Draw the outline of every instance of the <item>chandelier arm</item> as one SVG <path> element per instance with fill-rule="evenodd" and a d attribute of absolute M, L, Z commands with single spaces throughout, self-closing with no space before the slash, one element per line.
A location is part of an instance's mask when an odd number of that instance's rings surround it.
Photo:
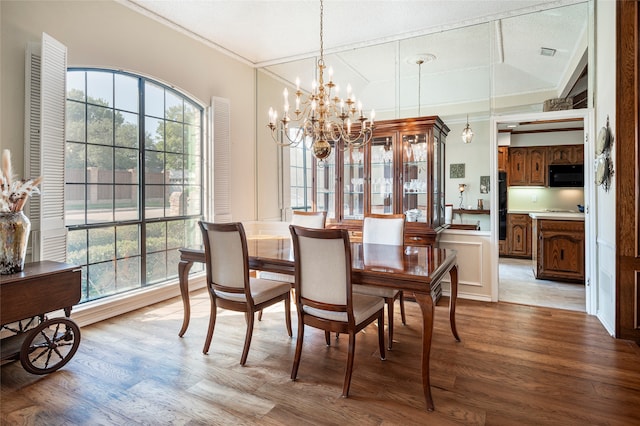
<path fill-rule="evenodd" d="M 301 128 L 298 128 L 293 139 L 289 136 L 288 127 L 285 127 L 281 122 L 277 125 L 267 125 L 271 130 L 271 136 L 275 143 L 279 146 L 288 147 L 293 146 L 297 146 L 301 143 L 303 139 L 304 133 Z M 277 133 L 283 134 L 284 136 L 282 141 L 277 137 Z"/>

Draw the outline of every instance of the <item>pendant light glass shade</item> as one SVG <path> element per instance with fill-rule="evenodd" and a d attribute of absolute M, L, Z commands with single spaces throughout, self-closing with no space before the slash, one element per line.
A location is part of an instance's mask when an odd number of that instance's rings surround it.
<path fill-rule="evenodd" d="M 471 142 L 473 138 L 474 134 L 469 124 L 468 119 L 468 114 L 467 116 L 467 120 L 466 125 L 461 135 L 462 139 L 465 144 L 471 143 Z"/>

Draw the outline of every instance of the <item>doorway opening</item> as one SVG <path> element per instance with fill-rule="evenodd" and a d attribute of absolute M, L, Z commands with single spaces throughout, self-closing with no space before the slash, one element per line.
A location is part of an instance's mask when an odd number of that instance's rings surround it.
<path fill-rule="evenodd" d="M 589 251 L 590 220 L 584 212 L 590 197 L 590 172 L 588 167 L 583 168 L 587 151 L 585 140 L 587 119 L 585 111 L 561 111 L 555 112 L 500 117 L 495 122 L 497 156 L 496 179 L 498 183 L 494 203 L 497 207 L 493 221 L 497 243 L 496 264 L 497 281 L 494 295 L 498 301 L 528 305 L 589 312 Z M 579 179 L 568 180 L 569 176 L 554 176 L 554 169 L 574 173 Z"/>

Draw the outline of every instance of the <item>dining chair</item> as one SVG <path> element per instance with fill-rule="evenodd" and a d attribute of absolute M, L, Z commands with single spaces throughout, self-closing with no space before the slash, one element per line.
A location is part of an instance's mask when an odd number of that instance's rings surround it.
<path fill-rule="evenodd" d="M 326 211 L 301 211 L 293 210 L 291 224 L 311 228 L 321 229 L 325 227 L 326 219 Z M 257 271 L 257 276 L 262 279 L 283 281 L 293 284 L 294 280 L 294 277 L 290 275 L 274 272 L 264 271 Z M 258 321 L 262 321 L 262 311 L 260 311 L 258 315 Z"/>
<path fill-rule="evenodd" d="M 297 211 L 293 210 L 291 224 L 304 227 L 320 229 L 325 227 L 326 219 L 326 211 L 314 211 L 310 212 L 304 211 Z M 258 276 L 263 279 L 270 279 L 289 282 L 293 284 L 294 280 L 294 277 L 290 275 L 280 273 L 264 271 L 257 271 Z M 261 320 L 261 314 L 260 312 L 258 319 Z"/>
<path fill-rule="evenodd" d="M 326 220 L 326 211 L 296 211 L 293 210 L 291 224 L 298 226 L 301 226 L 309 228 L 314 228 L 318 229 L 325 228 Z"/>
<path fill-rule="evenodd" d="M 254 323 L 254 313 L 279 302 L 284 301 L 286 326 L 288 334 L 292 337 L 290 304 L 290 292 L 291 284 L 287 282 L 268 280 L 250 277 L 246 236 L 242 223 L 212 223 L 199 221 L 204 243 L 206 272 L 211 305 L 211 310 L 208 330 L 204 346 L 203 353 L 207 354 L 212 340 L 216 319 L 218 307 L 239 312 L 244 312 L 247 325 L 245 340 L 240 364 L 245 366 L 251 342 Z"/>
<path fill-rule="evenodd" d="M 404 236 L 405 214 L 369 214 L 364 217 L 363 223 L 362 240 L 363 244 L 380 244 L 396 246 L 404 246 Z M 393 340 L 394 318 L 394 306 L 395 300 L 399 300 L 401 313 L 402 324 L 406 326 L 406 321 L 403 292 L 396 289 L 365 285 L 354 283 L 353 290 L 356 293 L 377 296 L 384 298 L 388 314 L 388 349 L 392 350 Z"/>
<path fill-rule="evenodd" d="M 356 334 L 377 319 L 378 323 L 378 341 L 381 360 L 385 360 L 384 329 L 384 299 L 374 296 L 353 293 L 351 277 L 352 272 L 350 243 L 347 229 L 313 229 L 290 225 L 294 250 L 296 303 L 298 315 L 298 333 L 291 379 L 296 380 L 301 358 L 305 325 L 324 330 L 326 343 L 330 345 L 330 332 L 349 334 L 347 363 L 342 393 L 342 397 L 348 397 L 353 368 L 356 339 Z"/>

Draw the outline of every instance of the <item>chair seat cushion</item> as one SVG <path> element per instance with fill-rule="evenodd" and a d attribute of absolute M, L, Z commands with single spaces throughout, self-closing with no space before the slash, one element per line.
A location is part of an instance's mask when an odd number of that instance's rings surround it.
<path fill-rule="evenodd" d="M 291 288 L 291 283 L 255 278 L 250 278 L 250 283 L 251 293 L 255 304 L 259 304 L 266 301 L 277 297 L 283 294 L 288 294 Z M 216 296 L 225 299 L 240 302 L 245 302 L 246 300 L 244 293 L 231 293 L 216 291 Z"/>
<path fill-rule="evenodd" d="M 387 298 L 395 298 L 401 290 L 392 289 L 383 287 L 357 284 L 353 284 L 352 288 L 354 293 L 363 294 L 380 297 Z"/>
<path fill-rule="evenodd" d="M 353 309 L 355 324 L 359 324 L 381 309 L 384 309 L 384 299 L 374 296 L 353 293 L 352 297 L 353 305 Z M 341 312 L 329 311 L 313 308 L 305 305 L 303 308 L 306 313 L 321 318 L 329 320 L 347 322 L 347 312 Z"/>

